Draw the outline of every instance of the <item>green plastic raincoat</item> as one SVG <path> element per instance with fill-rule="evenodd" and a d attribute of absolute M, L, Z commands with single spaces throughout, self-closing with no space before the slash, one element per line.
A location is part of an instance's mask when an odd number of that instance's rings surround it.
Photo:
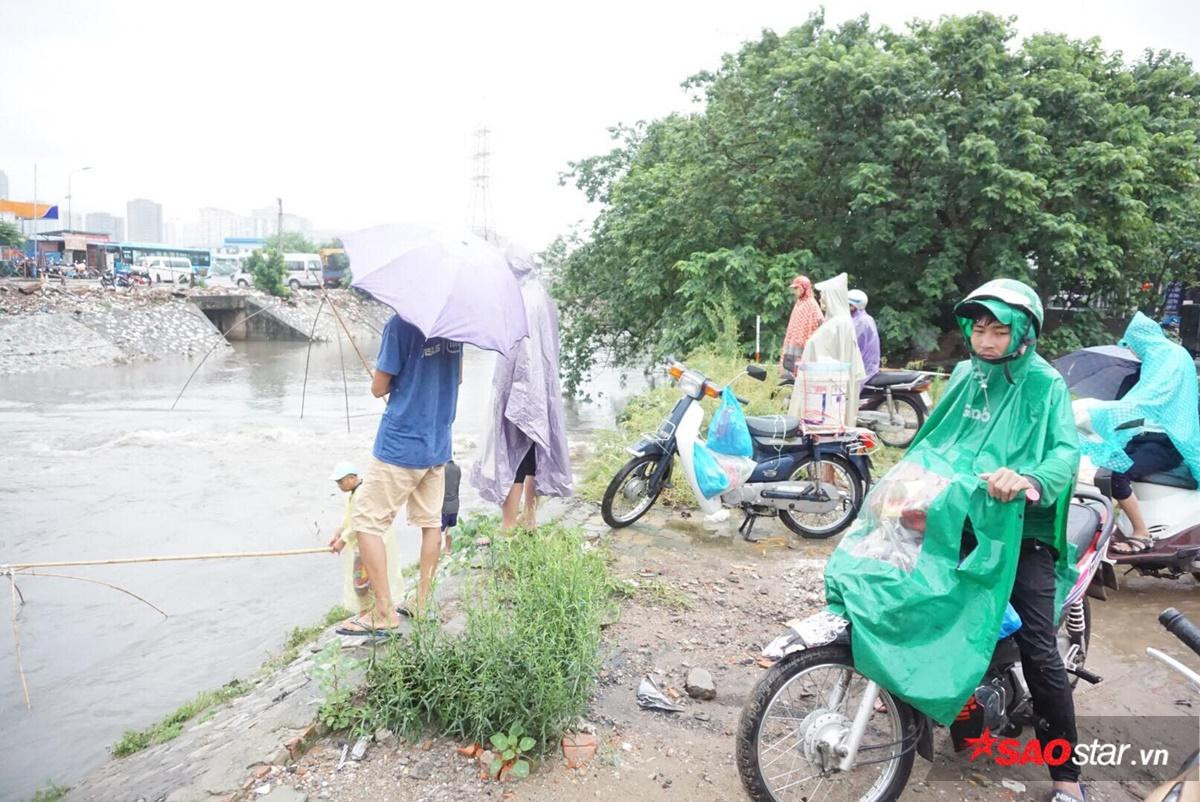
<path fill-rule="evenodd" d="M 830 610 L 850 620 L 855 664 L 861 672 L 940 723 L 949 725 L 979 683 L 993 654 L 1006 603 L 1012 592 L 1022 538 L 1035 537 L 1058 549 L 1058 610 L 1075 577 L 1073 557 L 1066 546 L 1065 521 L 1080 456 L 1069 396 L 1062 377 L 1035 351 L 1042 307 L 1031 289 L 1016 281 L 1002 280 L 984 285 L 955 309 L 970 348 L 971 304 L 985 307 L 998 320 L 1013 327 L 1012 345 L 1003 359 L 989 362 L 975 355 L 956 366 L 942 399 L 901 461 L 880 480 L 867 498 L 859 520 L 832 555 L 824 573 Z M 1042 490 L 1038 505 L 1027 505 L 1022 495 L 1007 504 L 992 499 L 981 476 L 1004 466 L 1035 480 Z M 1012 298 L 1014 292 L 1029 299 L 1016 307 L 994 297 Z M 975 547 L 964 546 L 964 531 L 973 533 Z"/>

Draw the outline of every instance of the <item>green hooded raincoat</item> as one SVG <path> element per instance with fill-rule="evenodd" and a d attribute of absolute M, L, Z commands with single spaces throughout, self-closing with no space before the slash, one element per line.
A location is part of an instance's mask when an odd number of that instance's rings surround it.
<path fill-rule="evenodd" d="M 984 306 L 997 320 L 1013 327 L 1013 339 L 1006 360 L 990 363 L 975 355 L 956 366 L 943 396 L 902 460 L 880 480 L 865 502 L 863 513 L 829 560 L 824 577 L 830 610 L 851 620 L 852 647 L 857 669 L 941 724 L 950 724 L 972 693 L 989 665 L 1015 576 L 1022 538 L 1037 538 L 1058 549 L 1058 608 L 1075 579 L 1074 560 L 1066 547 L 1065 522 L 1080 457 L 1069 396 L 1062 377 L 1035 351 L 1038 326 L 1025 311 L 989 297 L 985 291 L 996 286 L 998 295 L 1025 294 L 1040 315 L 1040 303 L 1031 289 L 1012 279 L 987 283 L 956 309 L 970 351 L 971 303 Z M 991 499 L 980 476 L 1004 467 L 1036 480 L 1043 492 L 1037 505 L 1026 505 L 1023 495 L 1008 504 Z M 976 546 L 963 556 L 965 532 L 973 532 Z"/>

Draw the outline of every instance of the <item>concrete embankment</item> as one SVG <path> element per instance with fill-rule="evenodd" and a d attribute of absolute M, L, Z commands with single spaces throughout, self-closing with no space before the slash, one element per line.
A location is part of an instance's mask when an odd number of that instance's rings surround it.
<path fill-rule="evenodd" d="M 327 307 L 317 316 L 323 298 L 319 292 L 301 290 L 288 299 L 278 299 L 253 291 L 164 287 L 104 288 L 92 283 L 41 286 L 35 282 L 0 282 L 0 375 L 59 369 L 74 369 L 177 356 L 188 358 L 202 355 L 214 347 L 228 348 L 221 340 L 280 340 L 307 341 L 311 332 L 315 340 L 330 340 L 338 336 L 337 320 Z M 391 310 L 346 290 L 334 290 L 326 296 L 356 338 L 377 334 Z"/>

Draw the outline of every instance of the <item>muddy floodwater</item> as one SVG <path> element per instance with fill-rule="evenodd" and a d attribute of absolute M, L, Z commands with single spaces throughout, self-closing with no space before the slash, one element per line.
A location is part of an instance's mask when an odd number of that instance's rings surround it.
<path fill-rule="evenodd" d="M 204 365 L 173 412 L 168 409 L 197 363 L 172 361 L 0 378 L 0 522 L 0 563 L 292 549 L 324 545 L 339 522 L 344 498 L 327 478 L 334 463 L 344 458 L 366 464 L 383 402 L 370 396 L 367 374 L 348 347 L 343 354 L 349 401 L 350 433 L 338 349 L 331 344 L 313 348 L 303 420 L 300 416 L 306 347 L 294 344 L 246 343 Z M 273 652 L 279 652 L 287 629 L 312 623 L 339 601 L 338 561 L 332 555 L 56 569 L 60 573 L 102 580 L 127 589 L 166 610 L 166 619 L 139 602 L 105 587 L 51 577 L 26 577 L 17 582 L 26 602 L 19 615 L 21 652 L 33 707 L 26 711 L 15 665 L 7 579 L 4 583 L 0 650 L 0 800 L 23 800 L 47 780 L 67 785 L 103 760 L 124 729 L 145 727 L 204 689 L 249 676 Z M 641 377 L 601 369 L 589 389 L 591 400 L 567 405 L 571 442 L 583 442 L 595 429 L 610 428 L 622 401 L 645 384 Z M 467 462 L 482 437 L 490 401 L 492 355 L 468 349 L 455 434 L 459 460 Z M 417 534 L 397 523 L 406 562 L 417 559 Z M 463 481 L 463 510 L 479 507 L 479 500 Z M 378 343 L 361 344 L 370 361 Z"/>

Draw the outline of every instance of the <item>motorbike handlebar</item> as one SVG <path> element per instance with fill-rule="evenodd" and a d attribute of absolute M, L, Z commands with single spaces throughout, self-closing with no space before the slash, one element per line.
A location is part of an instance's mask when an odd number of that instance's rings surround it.
<path fill-rule="evenodd" d="M 1166 609 L 1159 615 L 1158 620 L 1167 631 L 1174 635 L 1194 652 L 1200 655 L 1200 629 L 1190 622 L 1184 614 L 1172 607 Z"/>

